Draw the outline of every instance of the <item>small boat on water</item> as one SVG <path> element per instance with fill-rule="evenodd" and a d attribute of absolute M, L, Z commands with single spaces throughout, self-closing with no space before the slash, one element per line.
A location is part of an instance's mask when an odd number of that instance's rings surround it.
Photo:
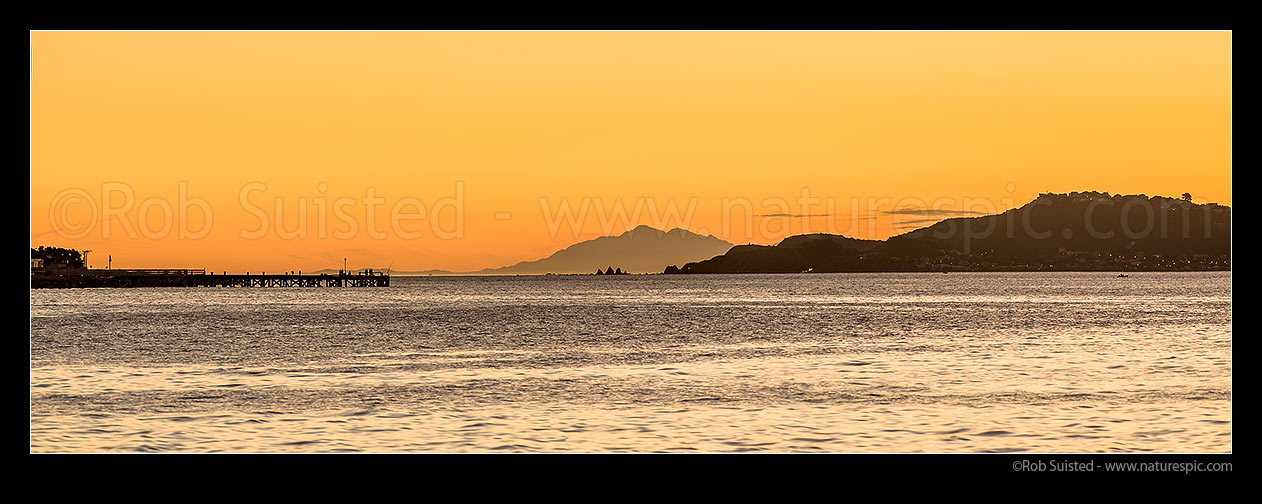
<path fill-rule="evenodd" d="M 1122 274 L 1117 275 L 1117 278 L 1127 278 L 1130 276 L 1124 273 Z"/>

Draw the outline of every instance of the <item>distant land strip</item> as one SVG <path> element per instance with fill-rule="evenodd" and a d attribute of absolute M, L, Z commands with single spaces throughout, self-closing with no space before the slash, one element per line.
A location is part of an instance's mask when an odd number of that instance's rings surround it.
<path fill-rule="evenodd" d="M 1231 208 L 1213 203 L 1196 204 L 1187 193 L 1181 199 L 1141 195 L 1111 195 L 1106 192 L 1075 192 L 1063 194 L 1045 193 L 1021 207 L 1000 214 L 951 218 L 884 240 L 864 240 L 829 234 L 809 234 L 790 237 L 773 246 L 739 245 L 714 258 L 665 268 L 665 274 L 739 273 L 912 272 L 989 271 L 1230 271 L 1231 231 Z"/>

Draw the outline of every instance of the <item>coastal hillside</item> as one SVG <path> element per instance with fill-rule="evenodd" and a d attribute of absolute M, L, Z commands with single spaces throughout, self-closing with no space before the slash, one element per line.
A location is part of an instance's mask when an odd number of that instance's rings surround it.
<path fill-rule="evenodd" d="M 1215 256 L 1228 254 L 1230 246 L 1230 207 L 1213 204 L 1197 204 L 1181 199 L 1140 195 L 1113 195 L 1097 192 L 1042 195 L 1021 207 L 995 215 L 967 218 L 953 218 L 891 238 L 879 247 L 878 253 L 891 256 L 910 256 L 946 252 L 969 254 L 984 253 L 1016 258 L 1053 256 L 1064 251 L 1127 254 L 1141 253 L 1177 256 L 1203 254 Z"/>
<path fill-rule="evenodd" d="M 838 235 L 804 235 L 787 238 L 775 246 L 737 246 L 722 256 L 664 269 L 664 273 L 760 273 L 877 271 L 1138 270 L 1230 270 L 1231 208 L 1213 203 L 1199 204 L 1191 202 L 1189 194 L 1181 198 L 1139 195 L 1113 195 L 1101 192 L 1077 192 L 1064 194 L 1042 194 L 1026 205 L 994 215 L 949 219 L 882 241 L 858 240 Z"/>
<path fill-rule="evenodd" d="M 861 254 L 870 251 L 879 245 L 880 241 L 849 238 L 841 235 L 819 234 L 791 236 L 774 246 L 746 245 L 733 247 L 725 254 L 703 261 L 686 264 L 682 272 L 691 273 L 795 273 L 808 270 L 821 271 L 846 271 L 855 267 Z M 671 266 L 666 269 L 665 273 L 680 273 L 681 269 Z"/>
<path fill-rule="evenodd" d="M 617 236 L 605 236 L 575 244 L 542 259 L 522 262 L 514 265 L 500 268 L 490 268 L 475 272 L 475 274 L 539 274 L 594 273 L 597 269 L 617 268 L 630 273 L 661 272 L 666 266 L 705 259 L 723 253 L 732 248 L 732 244 L 713 236 L 701 235 L 679 228 L 663 231 L 644 224 Z"/>

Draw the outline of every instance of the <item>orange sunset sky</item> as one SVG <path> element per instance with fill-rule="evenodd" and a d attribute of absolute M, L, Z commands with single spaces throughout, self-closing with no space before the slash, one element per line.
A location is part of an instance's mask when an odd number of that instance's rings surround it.
<path fill-rule="evenodd" d="M 907 207 L 984 211 L 1020 206 L 1042 192 L 1090 190 L 1172 196 L 1189 191 L 1198 200 L 1230 204 L 1231 32 L 37 32 L 31 32 L 31 243 L 91 250 L 90 266 L 104 267 L 107 253 L 116 267 L 204 267 L 214 271 L 337 269 L 345 256 L 352 267 L 467 271 L 537 259 L 573 243 L 643 224 L 713 234 L 734 243 L 771 243 L 801 232 L 832 232 L 881 239 L 911 229 L 908 216 L 884 212 Z M 575 227 L 557 214 L 563 206 L 582 218 Z"/>

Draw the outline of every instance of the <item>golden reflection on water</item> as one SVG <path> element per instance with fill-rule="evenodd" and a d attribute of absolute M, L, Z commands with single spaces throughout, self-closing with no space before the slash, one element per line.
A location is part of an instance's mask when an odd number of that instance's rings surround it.
<path fill-rule="evenodd" d="M 809 334 L 726 343 L 716 338 L 663 339 L 666 343 L 610 341 L 531 349 L 525 344 L 492 349 L 415 347 L 406 351 L 348 351 L 300 361 L 280 356 L 226 364 L 203 361 L 171 366 L 153 362 L 158 356 L 123 349 L 124 357 L 102 363 L 99 349 L 80 359 L 55 359 L 57 338 L 36 339 L 31 378 L 31 451 L 39 452 L 185 451 L 202 452 L 415 451 L 438 452 L 537 451 L 560 452 L 650 451 L 895 452 L 1223 452 L 1231 450 L 1231 364 L 1230 297 L 1217 291 L 1128 320 L 1101 320 L 1068 329 L 1033 320 L 1022 330 L 920 325 L 901 332 L 883 330 L 837 337 Z M 963 310 L 934 301 L 898 310 L 898 314 Z M 991 312 L 1030 319 L 1030 306 L 990 307 Z M 1146 300 L 1129 298 L 1124 303 L 1132 313 Z M 897 316 L 879 324 L 884 329 L 903 323 Z M 460 331 L 489 330 L 475 325 Z M 871 308 L 854 311 L 866 318 Z"/>
<path fill-rule="evenodd" d="M 74 394 L 105 397 L 126 391 L 177 390 L 209 391 L 193 397 L 164 397 L 174 408 L 87 416 L 72 413 L 86 405 L 39 404 L 32 425 L 33 451 L 280 451 L 343 450 L 372 451 L 695 451 L 964 452 L 993 451 L 1230 451 L 1230 362 L 1209 356 L 1177 357 L 1146 351 L 1141 336 L 1117 337 L 1109 354 L 1099 345 L 1041 339 L 985 352 L 901 352 L 897 342 L 877 352 L 833 352 L 829 349 L 803 348 L 800 356 L 710 360 L 664 365 L 585 366 L 570 368 L 447 368 L 422 373 L 400 370 L 417 362 L 418 356 L 366 355 L 355 361 L 282 372 L 261 368 L 120 368 L 105 370 L 62 368 L 33 370 L 33 394 Z M 427 357 L 465 362 L 504 357 L 495 352 L 453 353 Z M 258 398 L 232 394 L 242 389 L 259 392 Z M 114 433 L 117 444 L 101 444 L 105 433 Z"/>

